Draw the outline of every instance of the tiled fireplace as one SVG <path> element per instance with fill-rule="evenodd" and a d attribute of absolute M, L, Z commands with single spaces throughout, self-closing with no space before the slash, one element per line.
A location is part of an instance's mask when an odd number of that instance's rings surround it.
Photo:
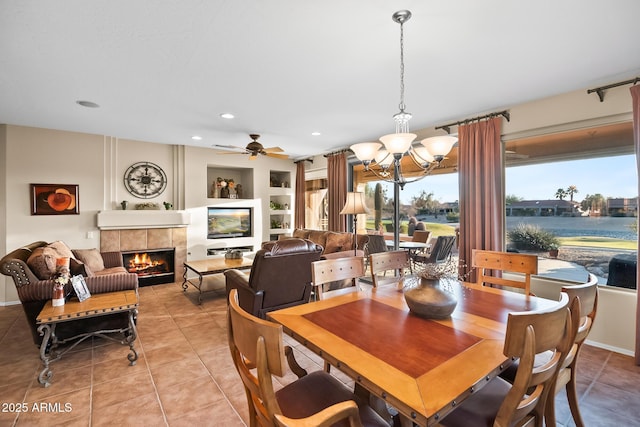
<path fill-rule="evenodd" d="M 153 211 L 149 212 L 137 211 L 103 211 L 98 214 L 98 226 L 100 230 L 100 251 L 140 252 L 170 248 L 175 250 L 173 262 L 174 270 L 173 281 L 182 282 L 183 265 L 186 260 L 187 250 L 187 226 L 190 221 L 188 215 L 180 211 Z M 141 285 L 144 285 L 144 280 L 141 280 Z"/>

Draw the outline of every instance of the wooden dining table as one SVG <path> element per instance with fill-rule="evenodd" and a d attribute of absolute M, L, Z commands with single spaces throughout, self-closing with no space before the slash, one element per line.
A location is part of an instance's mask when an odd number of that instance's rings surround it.
<path fill-rule="evenodd" d="M 353 379 L 357 386 L 382 399 L 416 424 L 424 426 L 435 425 L 467 397 L 478 390 L 507 367 L 510 361 L 502 352 L 508 313 L 542 309 L 554 306 L 558 302 L 522 294 L 453 281 L 446 285 L 458 298 L 457 306 L 450 317 L 442 320 L 425 319 L 410 312 L 403 298 L 403 292 L 392 285 L 356 292 L 269 313 L 269 318 L 282 325 L 285 332 Z"/>

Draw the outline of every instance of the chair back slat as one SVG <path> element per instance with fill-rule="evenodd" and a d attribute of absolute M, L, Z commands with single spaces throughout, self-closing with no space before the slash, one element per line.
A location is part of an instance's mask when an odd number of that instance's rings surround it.
<path fill-rule="evenodd" d="M 535 255 L 483 250 L 474 249 L 472 252 L 472 267 L 476 269 L 476 282 L 480 285 L 497 285 L 523 289 L 525 294 L 530 294 L 531 282 L 531 275 L 538 273 L 538 257 Z M 524 280 L 515 280 L 502 277 L 503 272 L 522 273 L 524 276 Z"/>
<path fill-rule="evenodd" d="M 400 250 L 396 251 L 390 251 L 372 254 L 369 257 L 369 261 L 373 287 L 376 287 L 393 282 L 396 283 L 401 283 L 404 276 L 405 269 L 410 267 L 410 260 L 409 253 L 404 250 Z M 380 273 L 385 273 L 388 271 L 394 271 L 394 277 L 381 277 Z"/>

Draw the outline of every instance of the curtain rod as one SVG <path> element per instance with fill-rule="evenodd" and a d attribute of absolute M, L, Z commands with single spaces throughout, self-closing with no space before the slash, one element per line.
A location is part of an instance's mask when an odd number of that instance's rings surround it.
<path fill-rule="evenodd" d="M 457 126 L 461 124 L 467 124 L 470 122 L 477 121 L 488 118 L 493 118 L 498 116 L 502 116 L 508 121 L 510 121 L 510 114 L 508 110 L 504 110 L 499 112 L 495 112 L 484 115 L 463 120 L 435 127 L 436 130 L 441 129 L 445 130 L 449 134 L 451 133 L 449 129 L 453 126 Z"/>
<path fill-rule="evenodd" d="M 310 158 L 301 159 L 293 162 L 295 163 L 293 164 L 296 164 L 302 162 L 309 161 L 307 162 L 313 163 L 313 159 L 312 157 Z"/>
<path fill-rule="evenodd" d="M 628 84 L 632 84 L 634 85 L 640 82 L 640 77 L 636 77 L 632 79 L 595 88 L 593 89 L 588 89 L 587 92 L 589 94 L 596 92 L 601 102 L 605 101 L 604 100 L 605 90 L 612 88 L 617 87 Z"/>
<path fill-rule="evenodd" d="M 344 149 L 343 149 L 328 153 L 323 155 L 326 158 L 335 155 L 347 152 L 351 152 L 350 148 L 346 148 Z"/>

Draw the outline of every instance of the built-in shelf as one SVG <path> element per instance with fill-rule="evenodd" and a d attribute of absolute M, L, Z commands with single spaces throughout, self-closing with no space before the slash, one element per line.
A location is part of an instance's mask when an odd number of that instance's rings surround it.
<path fill-rule="evenodd" d="M 270 173 L 269 204 L 269 225 L 271 237 L 283 234 L 292 234 L 292 216 L 293 190 L 291 187 L 291 173 L 288 171 L 272 171 Z"/>

